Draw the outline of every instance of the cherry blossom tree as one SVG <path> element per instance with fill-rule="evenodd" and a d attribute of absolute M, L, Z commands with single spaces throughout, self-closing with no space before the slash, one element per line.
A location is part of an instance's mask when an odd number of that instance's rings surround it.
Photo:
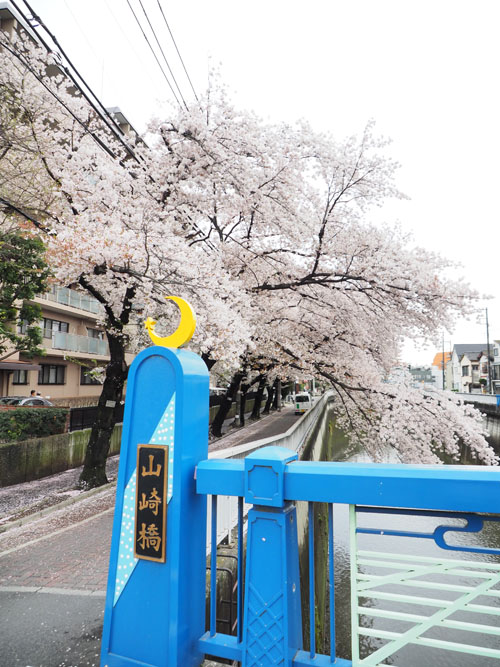
<path fill-rule="evenodd" d="M 126 350 L 133 347 L 144 313 L 153 311 L 162 326 L 172 326 L 176 317 L 163 296 L 174 293 L 189 298 L 198 314 L 198 334 L 222 361 L 235 364 L 244 346 L 245 332 L 239 312 L 243 294 L 236 281 L 226 274 L 217 252 L 208 252 L 204 246 L 189 247 L 177 220 L 178 197 L 161 192 L 145 165 L 146 145 L 136 145 L 132 152 L 104 127 L 101 118 L 73 88 L 71 82 L 54 68 L 57 63 L 39 47 L 15 37 L 12 42 L 3 39 L 0 66 L 0 86 L 14 108 L 0 130 L 6 150 L 0 165 L 3 209 L 33 223 L 43 236 L 55 283 L 87 291 L 103 306 L 104 324 L 111 358 L 106 367 L 102 391 L 80 481 L 82 485 L 92 487 L 106 482 L 105 463 L 117 406 L 121 399 L 127 373 Z M 175 182 L 182 178 L 183 166 L 171 164 L 171 172 Z M 38 174 L 32 183 L 32 173 Z"/>
<path fill-rule="evenodd" d="M 479 459 L 492 464 L 496 459 L 485 441 L 478 414 L 451 397 L 424 396 L 406 384 L 387 388 L 387 378 L 398 361 L 403 337 L 431 338 L 444 321 L 452 328 L 454 319 L 472 314 L 476 293 L 466 285 L 446 279 L 448 262 L 435 254 L 412 246 L 398 228 L 369 224 L 370 209 L 390 197 L 401 197 L 394 184 L 396 165 L 383 154 L 387 142 L 374 136 L 371 123 L 362 135 L 338 143 L 328 136 L 315 134 L 304 122 L 295 127 L 264 125 L 257 117 L 234 110 L 223 95 L 207 99 L 203 107 L 151 125 L 158 138 L 155 172 L 162 173 L 162 161 L 173 155 L 183 165 L 202 165 L 194 174 L 196 185 L 188 178 L 184 182 L 183 222 L 192 245 L 207 244 L 220 249 L 227 271 L 244 282 L 248 296 L 246 315 L 252 323 L 253 334 L 242 365 L 233 376 L 228 392 L 230 399 L 242 381 L 248 385 L 266 366 L 275 377 L 304 374 L 326 378 L 336 390 L 339 420 L 351 435 L 376 453 L 379 444 L 388 440 L 387 421 L 391 422 L 391 443 L 406 461 L 422 461 L 420 448 L 425 447 L 428 461 L 436 461 L 436 451 L 455 458 L 459 439 L 469 444 Z M 399 423 L 395 415 L 405 415 Z"/>
<path fill-rule="evenodd" d="M 483 436 L 476 413 L 450 397 L 425 395 L 404 383 L 388 383 L 391 370 L 398 362 L 403 336 L 432 337 L 437 327 L 471 312 L 476 294 L 467 286 L 445 279 L 447 262 L 432 253 L 412 247 L 397 228 L 370 223 L 370 212 L 387 198 L 400 196 L 394 181 L 397 166 L 386 155 L 386 141 L 375 136 L 372 123 L 358 136 L 341 141 L 313 131 L 304 121 L 294 126 L 265 123 L 253 114 L 234 109 L 222 89 L 214 88 L 191 108 L 151 122 L 147 141 L 129 147 L 112 134 L 85 99 L 77 95 L 63 75 L 47 76 L 50 59 L 36 47 L 12 45 L 0 55 L 0 85 L 15 107 L 0 130 L 7 152 L 0 162 L 0 179 L 3 207 L 31 221 L 44 236 L 56 282 L 86 290 L 103 305 L 111 359 L 106 369 L 98 416 L 89 444 L 82 482 L 90 486 L 106 482 L 105 463 L 115 411 L 106 405 L 120 401 L 127 372 L 125 350 L 141 341 L 141 322 L 147 312 L 160 321 L 158 327 L 171 328 L 173 319 L 164 295 L 175 293 L 190 299 L 197 311 L 199 324 L 194 345 L 210 366 L 232 372 L 232 387 L 282 379 L 291 375 L 322 376 L 335 389 L 338 418 L 350 437 L 364 443 L 375 455 L 385 442 L 395 447 L 405 461 L 435 461 L 440 451 L 455 457 L 459 438 L 469 444 L 479 459 L 491 464 L 496 461 Z"/>

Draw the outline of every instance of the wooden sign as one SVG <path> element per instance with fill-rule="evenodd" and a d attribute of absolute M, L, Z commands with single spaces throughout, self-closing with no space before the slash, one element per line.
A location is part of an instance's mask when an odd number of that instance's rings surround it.
<path fill-rule="evenodd" d="M 165 563 L 166 557 L 167 482 L 168 476 L 168 446 L 146 445 L 138 445 L 137 463 L 136 507 L 135 512 L 135 537 L 134 554 L 136 558 Z"/>

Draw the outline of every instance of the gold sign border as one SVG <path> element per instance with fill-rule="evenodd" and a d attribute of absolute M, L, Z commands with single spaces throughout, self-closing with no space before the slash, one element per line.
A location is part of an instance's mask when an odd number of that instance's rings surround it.
<path fill-rule="evenodd" d="M 134 557 L 140 559 L 160 563 L 166 563 L 166 524 L 167 518 L 166 514 L 167 510 L 167 489 L 168 469 L 169 445 L 139 444 L 137 448 L 137 476 L 136 491 L 135 506 L 134 529 Z M 141 449 L 147 449 L 149 448 L 165 450 L 165 470 L 164 479 L 162 516 L 163 520 L 162 525 L 162 550 L 161 557 L 155 558 L 136 553 L 137 522 L 138 493 L 139 489 L 139 456 Z"/>

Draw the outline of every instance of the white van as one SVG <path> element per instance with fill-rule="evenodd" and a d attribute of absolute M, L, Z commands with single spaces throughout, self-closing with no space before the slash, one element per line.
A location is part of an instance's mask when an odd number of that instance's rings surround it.
<path fill-rule="evenodd" d="M 296 394 L 295 399 L 295 414 L 302 414 L 312 407 L 312 402 L 310 394 L 306 392 Z"/>

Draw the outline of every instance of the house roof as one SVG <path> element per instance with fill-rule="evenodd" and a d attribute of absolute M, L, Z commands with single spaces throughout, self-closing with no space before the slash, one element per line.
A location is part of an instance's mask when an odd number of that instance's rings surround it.
<path fill-rule="evenodd" d="M 469 353 L 479 353 L 487 351 L 487 346 L 486 342 L 481 344 L 456 344 L 453 349 L 456 353 L 459 358 L 465 354 L 469 355 Z"/>
<path fill-rule="evenodd" d="M 436 353 L 431 366 L 435 366 L 439 368 L 442 368 L 443 362 L 443 354 L 441 351 L 440 353 Z M 444 357 L 445 365 L 446 365 L 451 358 L 451 352 L 446 352 L 444 353 Z"/>
<path fill-rule="evenodd" d="M 468 357 L 466 358 L 471 361 L 478 361 L 481 357 L 483 353 L 482 351 L 477 352 L 473 352 L 469 351 L 464 354 Z"/>

